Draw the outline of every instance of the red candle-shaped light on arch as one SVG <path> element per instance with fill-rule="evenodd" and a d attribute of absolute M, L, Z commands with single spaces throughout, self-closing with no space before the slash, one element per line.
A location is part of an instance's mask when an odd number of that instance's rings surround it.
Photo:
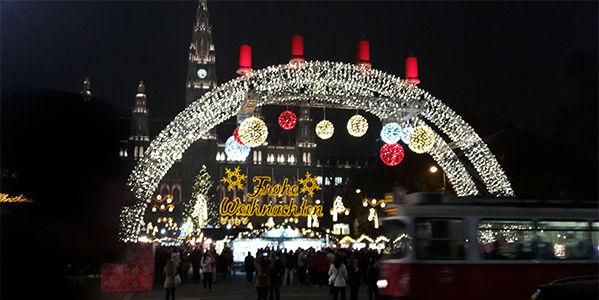
<path fill-rule="evenodd" d="M 304 41 L 302 36 L 300 35 L 293 35 L 291 41 L 291 62 L 303 62 L 304 60 Z"/>
<path fill-rule="evenodd" d="M 409 84 L 419 84 L 420 82 L 419 78 L 418 77 L 418 70 L 417 61 L 416 57 L 407 57 L 405 63 L 405 77 Z"/>
<path fill-rule="evenodd" d="M 368 41 L 364 40 L 358 42 L 357 49 L 357 64 L 361 65 L 370 66 L 370 46 Z"/>
<path fill-rule="evenodd" d="M 251 64 L 251 47 L 248 45 L 241 45 L 239 51 L 239 68 L 237 71 L 238 74 L 242 75 L 248 72 L 252 71 Z"/>

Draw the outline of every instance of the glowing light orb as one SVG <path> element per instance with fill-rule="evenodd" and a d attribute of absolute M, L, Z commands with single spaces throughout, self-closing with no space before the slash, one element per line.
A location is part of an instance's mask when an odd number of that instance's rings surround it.
<path fill-rule="evenodd" d="M 239 136 L 243 144 L 252 147 L 257 147 L 263 144 L 266 140 L 268 136 L 268 130 L 266 124 L 262 120 L 255 117 L 251 117 L 244 120 L 239 127 Z"/>
<path fill-rule="evenodd" d="M 347 129 L 350 135 L 354 136 L 355 137 L 361 137 L 367 132 L 368 128 L 368 123 L 367 121 L 363 116 L 356 114 L 349 119 L 347 123 Z"/>
<path fill-rule="evenodd" d="M 234 136 L 230 136 L 226 141 L 224 150 L 229 160 L 238 161 L 244 161 L 248 156 L 250 152 L 250 147 L 245 145 L 241 145 L 236 141 Z"/>
<path fill-rule="evenodd" d="M 244 144 L 239 137 L 239 127 L 237 127 L 233 132 L 233 137 L 235 138 L 235 142 L 236 140 L 240 145 L 244 145 Z"/>
<path fill-rule="evenodd" d="M 330 121 L 326 120 L 322 120 L 317 124 L 315 129 L 316 135 L 320 138 L 324 140 L 329 139 L 334 133 L 334 126 Z"/>
<path fill-rule="evenodd" d="M 402 131 L 398 124 L 394 122 L 390 122 L 390 123 L 385 124 L 382 129 L 380 135 L 382 140 L 387 144 L 394 144 L 398 142 L 401 138 Z"/>
<path fill-rule="evenodd" d="M 402 128 L 400 132 L 400 140 L 407 145 L 409 142 L 409 135 L 412 130 L 411 126 L 406 128 Z"/>
<path fill-rule="evenodd" d="M 285 111 L 280 114 L 280 115 L 278 119 L 279 124 L 282 128 L 286 130 L 290 130 L 294 128 L 297 122 L 297 118 L 295 114 L 293 112 L 289 111 Z"/>
<path fill-rule="evenodd" d="M 395 166 L 399 164 L 403 160 L 404 156 L 404 150 L 402 146 L 397 143 L 392 144 L 386 144 L 381 147 L 380 153 L 380 157 L 383 163 L 389 166 Z"/>
<path fill-rule="evenodd" d="M 431 150 L 433 146 L 434 142 L 434 133 L 430 127 L 426 126 L 418 126 L 412 130 L 409 135 L 408 140 L 408 145 L 410 149 L 416 153 L 425 153 Z"/>

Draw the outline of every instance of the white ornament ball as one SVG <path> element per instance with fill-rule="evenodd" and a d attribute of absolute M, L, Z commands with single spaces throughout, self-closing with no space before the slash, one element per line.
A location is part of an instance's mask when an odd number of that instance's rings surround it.
<path fill-rule="evenodd" d="M 268 129 L 265 123 L 260 119 L 255 117 L 251 117 L 244 120 L 239 127 L 239 137 L 243 144 L 252 147 L 257 147 L 263 144 L 266 140 L 268 136 Z"/>
<path fill-rule="evenodd" d="M 434 144 L 434 139 L 435 135 L 432 129 L 427 126 L 417 126 L 411 131 L 408 137 L 408 145 L 411 150 L 416 153 L 422 154 L 423 153 L 429 152 L 432 148 Z"/>
<path fill-rule="evenodd" d="M 322 120 L 317 124 L 315 129 L 316 135 L 320 138 L 324 140 L 329 139 L 334 133 L 334 126 L 330 121 L 326 120 Z"/>
<path fill-rule="evenodd" d="M 347 123 L 347 129 L 350 135 L 354 136 L 355 137 L 361 137 L 367 132 L 368 128 L 368 124 L 367 120 L 363 116 L 356 114 L 349 119 Z"/>

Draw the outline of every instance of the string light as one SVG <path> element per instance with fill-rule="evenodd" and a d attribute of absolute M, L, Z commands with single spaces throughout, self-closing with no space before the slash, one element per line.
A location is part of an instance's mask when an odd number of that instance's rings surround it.
<path fill-rule="evenodd" d="M 224 150 L 229 160 L 238 161 L 243 161 L 246 159 L 250 152 L 250 147 L 245 145 L 241 145 L 236 141 L 234 136 L 230 136 L 226 141 Z"/>
<path fill-rule="evenodd" d="M 454 147 L 465 155 L 461 158 L 457 157 L 455 149 L 450 148 L 447 141 L 435 134 L 433 147 L 428 152 L 439 167 L 446 171 L 447 179 L 451 182 L 458 196 L 472 196 L 481 194 L 473 178 L 461 160 L 465 159 L 474 168 L 473 173 L 482 180 L 484 192 L 497 197 L 513 197 L 514 193 L 510 183 L 502 168 L 487 146 L 471 127 L 456 113 L 432 95 L 400 78 L 375 69 L 366 70 L 354 64 L 312 61 L 293 64 L 277 65 L 251 72 L 216 87 L 188 106 L 152 141 L 149 147 L 134 169 L 128 181 L 139 203 L 122 208 L 120 216 L 121 227 L 120 234 L 121 241 L 137 241 L 141 228 L 140 222 L 145 214 L 147 206 L 159 183 L 174 163 L 192 144 L 213 127 L 238 114 L 251 93 L 257 106 L 287 102 L 300 103 L 316 103 L 330 107 L 351 107 L 367 111 L 382 120 L 401 120 L 408 110 L 419 109 L 419 113 L 412 115 L 409 121 L 401 124 L 402 128 L 426 125 L 433 126 L 447 137 Z"/>
<path fill-rule="evenodd" d="M 433 131 L 427 126 L 418 126 L 411 131 L 409 135 L 409 141 L 408 145 L 411 150 L 416 153 L 420 154 L 428 152 L 432 149 L 435 135 Z"/>
<path fill-rule="evenodd" d="M 409 135 L 412 130 L 412 128 L 410 127 L 405 127 L 407 128 L 402 128 L 400 131 L 400 139 L 403 143 L 407 145 L 409 142 Z"/>
<path fill-rule="evenodd" d="M 263 144 L 266 140 L 268 136 L 268 129 L 266 125 L 262 120 L 255 117 L 251 117 L 244 120 L 239 127 L 239 136 L 243 144 L 252 147 L 257 147 Z"/>
<path fill-rule="evenodd" d="M 392 122 L 385 124 L 382 129 L 380 135 L 382 140 L 387 144 L 394 144 L 398 142 L 401 138 L 403 133 L 399 125 L 395 122 Z"/>
<path fill-rule="evenodd" d="M 358 114 L 356 114 L 349 119 L 347 123 L 347 129 L 350 135 L 354 136 L 355 137 L 361 137 L 367 132 L 368 128 L 368 123 L 366 119 L 362 116 Z"/>
<path fill-rule="evenodd" d="M 389 166 L 395 166 L 399 164 L 403 160 L 404 156 L 404 149 L 400 144 L 396 143 L 394 144 L 386 144 L 381 147 L 380 152 L 380 157 L 383 163 Z"/>
<path fill-rule="evenodd" d="M 324 140 L 329 139 L 334 133 L 334 126 L 330 121 L 326 120 L 322 120 L 317 124 L 315 129 L 316 135 L 320 138 Z"/>
<path fill-rule="evenodd" d="M 294 128 L 297 122 L 297 118 L 295 114 L 288 110 L 281 113 L 278 119 L 279 124 L 282 128 L 286 130 L 290 130 Z"/>
<path fill-rule="evenodd" d="M 236 140 L 240 145 L 244 145 L 244 144 L 239 137 L 239 127 L 237 127 L 233 132 L 233 137 L 235 138 L 235 142 Z"/>

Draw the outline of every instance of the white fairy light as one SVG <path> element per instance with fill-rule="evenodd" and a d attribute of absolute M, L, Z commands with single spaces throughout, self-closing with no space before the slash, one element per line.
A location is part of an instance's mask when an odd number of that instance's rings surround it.
<path fill-rule="evenodd" d="M 407 84 L 403 79 L 374 69 L 365 69 L 353 64 L 317 61 L 273 66 L 251 72 L 221 85 L 207 92 L 175 117 L 173 121 L 152 141 L 143 158 L 139 160 L 130 177 L 129 182 L 139 203 L 123 208 L 120 215 L 121 226 L 120 237 L 122 241 L 138 241 L 141 228 L 140 222 L 159 183 L 179 156 L 206 132 L 215 126 L 238 114 L 251 95 L 257 106 L 286 102 L 305 103 L 316 103 L 329 107 L 350 107 L 368 112 L 383 120 L 403 120 L 407 109 L 417 108 L 423 110 L 399 126 L 403 128 L 427 125 L 442 133 L 461 151 L 482 180 L 484 191 L 479 191 L 464 164 L 444 139 L 435 133 L 432 147 L 428 152 L 438 166 L 444 170 L 458 196 L 478 195 L 482 192 L 499 197 L 514 196 L 511 185 L 499 163 L 483 141 L 463 119 L 439 100 L 416 86 Z"/>
<path fill-rule="evenodd" d="M 429 151 L 433 148 L 434 140 L 434 132 L 427 126 L 418 126 L 412 130 L 409 135 L 408 139 L 409 141 L 408 146 L 413 152 L 421 154 Z"/>
<path fill-rule="evenodd" d="M 361 137 L 367 132 L 368 128 L 368 123 L 366 119 L 362 116 L 358 114 L 356 114 L 349 119 L 347 123 L 347 129 L 350 134 L 351 135 L 355 137 Z"/>
<path fill-rule="evenodd" d="M 240 124 L 239 129 L 239 137 L 243 144 L 252 147 L 257 147 L 263 144 L 266 140 L 268 136 L 268 129 L 266 125 L 262 120 L 255 117 L 251 117 L 246 119 Z"/>
<path fill-rule="evenodd" d="M 318 137 L 324 140 L 325 140 L 331 137 L 334 133 L 334 126 L 330 121 L 326 120 L 322 120 L 316 125 L 315 132 Z"/>

